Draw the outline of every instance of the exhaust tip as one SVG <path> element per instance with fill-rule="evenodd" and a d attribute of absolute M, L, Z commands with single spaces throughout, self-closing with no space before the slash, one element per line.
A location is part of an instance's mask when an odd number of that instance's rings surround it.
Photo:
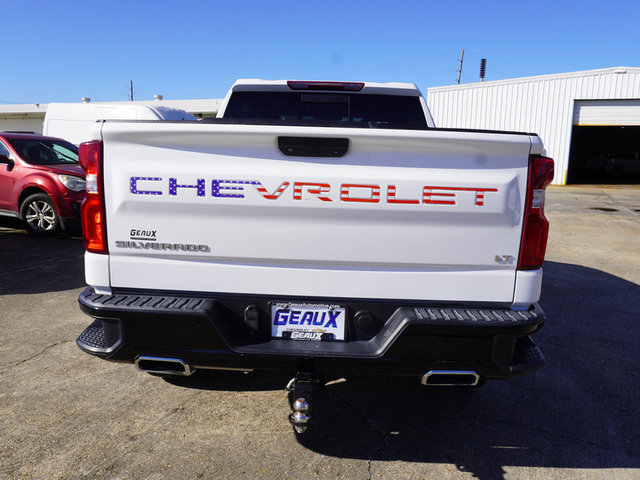
<path fill-rule="evenodd" d="M 140 356 L 135 359 L 135 364 L 138 369 L 145 372 L 163 375 L 172 375 L 189 376 L 195 371 L 188 363 L 180 359 L 166 357 L 144 356 Z"/>
<path fill-rule="evenodd" d="M 477 386 L 480 380 L 480 376 L 475 371 L 463 370 L 431 370 L 422 376 L 421 383 L 427 386 Z"/>

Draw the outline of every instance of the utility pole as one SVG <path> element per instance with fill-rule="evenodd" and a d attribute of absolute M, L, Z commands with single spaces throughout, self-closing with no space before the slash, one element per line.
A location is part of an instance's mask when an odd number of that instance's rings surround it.
<path fill-rule="evenodd" d="M 459 86 L 460 82 L 461 74 L 463 65 L 464 49 L 462 49 L 460 58 L 459 63 L 460 64 L 458 72 L 457 83 Z"/>
<path fill-rule="evenodd" d="M 134 81 L 130 80 L 130 101 L 134 102 L 134 93 L 133 82 Z"/>

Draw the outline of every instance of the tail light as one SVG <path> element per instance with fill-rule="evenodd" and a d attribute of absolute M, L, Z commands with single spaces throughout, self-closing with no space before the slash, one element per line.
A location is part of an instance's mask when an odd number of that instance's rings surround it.
<path fill-rule="evenodd" d="M 539 156 L 531 156 L 529 163 L 527 194 L 523 230 L 518 267 L 519 270 L 534 270 L 540 268 L 543 262 L 546 249 L 549 223 L 544 213 L 545 189 L 554 178 L 554 161 L 550 158 Z"/>
<path fill-rule="evenodd" d="M 108 253 L 106 233 L 102 171 L 103 146 L 102 141 L 96 140 L 80 144 L 79 150 L 79 162 L 86 174 L 86 195 L 81 207 L 81 220 L 85 247 L 88 252 L 104 254 Z"/>

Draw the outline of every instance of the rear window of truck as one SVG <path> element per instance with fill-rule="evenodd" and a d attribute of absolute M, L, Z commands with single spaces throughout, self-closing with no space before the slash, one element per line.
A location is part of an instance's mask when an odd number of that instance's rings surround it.
<path fill-rule="evenodd" d="M 279 92 L 234 92 L 225 111 L 224 118 L 231 119 L 273 120 L 291 122 L 298 121 L 305 124 L 335 122 L 347 124 L 351 126 L 361 125 L 376 128 L 394 128 L 427 129 L 426 119 L 418 97 L 410 96 L 369 94 Z"/>

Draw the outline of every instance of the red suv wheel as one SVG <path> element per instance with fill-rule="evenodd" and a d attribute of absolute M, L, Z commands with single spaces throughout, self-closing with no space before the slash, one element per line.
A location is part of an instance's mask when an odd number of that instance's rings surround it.
<path fill-rule="evenodd" d="M 21 206 L 21 217 L 28 233 L 38 236 L 47 236 L 54 235 L 60 230 L 60 221 L 55 206 L 49 196 L 43 193 L 39 193 L 27 197 Z"/>

